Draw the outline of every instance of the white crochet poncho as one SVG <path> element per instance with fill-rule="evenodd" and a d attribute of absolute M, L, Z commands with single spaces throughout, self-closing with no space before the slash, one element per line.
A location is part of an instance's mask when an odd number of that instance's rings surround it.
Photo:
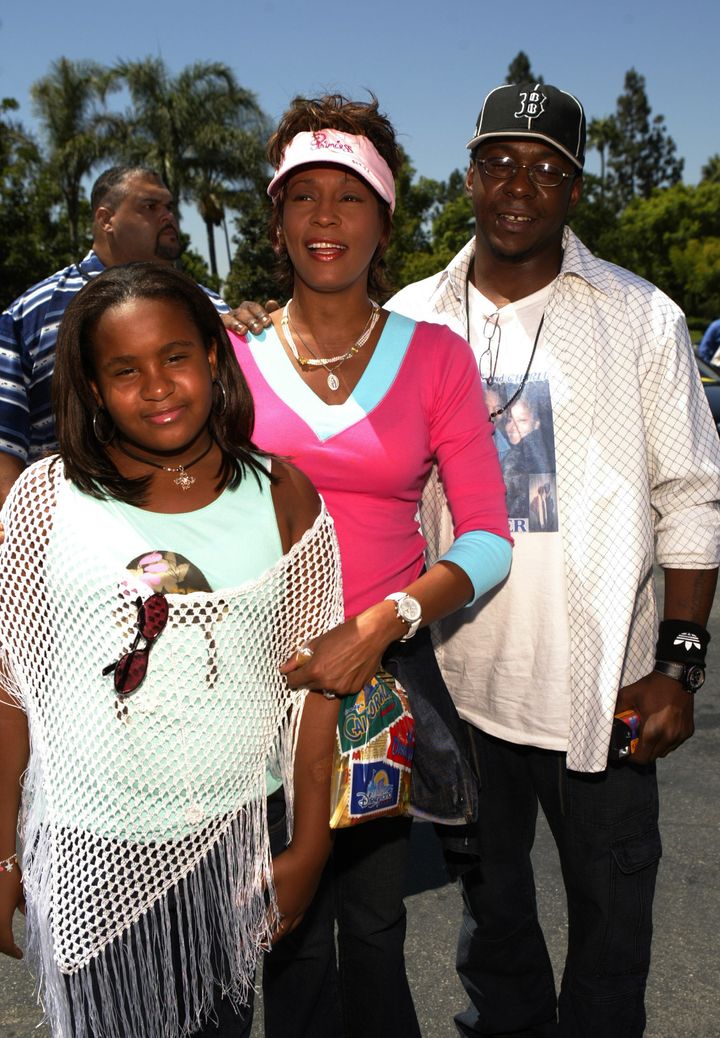
<path fill-rule="evenodd" d="M 325 508 L 301 541 L 258 579 L 236 589 L 169 596 L 169 620 L 150 654 L 147 678 L 128 702 L 127 720 L 117 718 L 111 677 L 102 677 L 102 668 L 130 648 L 135 632 L 138 596 L 147 597 L 149 589 L 111 566 L 82 516 L 82 496 L 70 493 L 59 460 L 46 459 L 30 467 L 17 481 L 2 513 L 7 540 L 0 550 L 0 647 L 5 684 L 28 717 L 32 754 L 24 785 L 21 829 L 30 954 L 37 966 L 41 994 L 54 1038 L 174 1038 L 196 1029 L 211 1009 L 215 984 L 237 1005 L 246 1000 L 260 950 L 268 944 L 275 906 L 265 806 L 265 773 L 269 761 L 285 782 L 290 801 L 294 745 L 304 695 L 290 692 L 277 667 L 300 645 L 343 620 L 338 548 L 333 523 Z M 180 1000 L 173 979 L 179 960 L 183 980 Z M 238 551 L 251 550 L 238 530 Z"/>

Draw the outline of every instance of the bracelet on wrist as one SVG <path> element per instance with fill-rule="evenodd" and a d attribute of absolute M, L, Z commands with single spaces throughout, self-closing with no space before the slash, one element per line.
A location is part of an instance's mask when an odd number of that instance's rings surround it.
<path fill-rule="evenodd" d="M 4 859 L 0 860 L 0 873 L 7 872 L 12 872 L 15 867 L 18 866 L 18 858 L 17 853 L 15 853 Z"/>
<path fill-rule="evenodd" d="M 699 624 L 690 621 L 676 620 L 662 620 L 659 629 L 655 655 L 657 659 L 672 662 L 704 666 L 707 649 L 710 638 L 709 632 Z"/>

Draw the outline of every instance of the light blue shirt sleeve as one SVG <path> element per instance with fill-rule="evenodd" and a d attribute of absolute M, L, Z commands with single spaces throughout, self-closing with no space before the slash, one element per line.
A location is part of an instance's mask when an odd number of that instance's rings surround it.
<path fill-rule="evenodd" d="M 473 605 L 477 599 L 506 578 L 510 570 L 512 555 L 512 548 L 510 542 L 499 535 L 482 530 L 465 532 L 458 537 L 447 551 L 438 561 L 452 562 L 464 571 L 473 585 L 474 595 L 468 606 Z"/>

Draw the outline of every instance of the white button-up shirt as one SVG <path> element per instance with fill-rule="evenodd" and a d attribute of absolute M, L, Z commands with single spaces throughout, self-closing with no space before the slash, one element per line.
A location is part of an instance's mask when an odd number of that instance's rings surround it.
<path fill-rule="evenodd" d="M 712 569 L 720 564 L 720 442 L 703 392 L 683 313 L 662 291 L 628 271 L 598 259 L 566 227 L 563 262 L 545 310 L 544 342 L 564 372 L 563 393 L 553 398 L 558 499 L 567 583 L 567 603 L 570 637 L 571 707 L 567 767 L 582 771 L 602 771 L 606 766 L 610 733 L 618 690 L 653 670 L 657 617 L 653 579 L 653 563 L 672 569 Z M 442 322 L 468 337 L 464 287 L 474 255 L 474 238 L 441 273 L 402 289 L 386 306 L 414 318 Z M 440 488 L 431 481 L 423 502 L 423 524 L 433 561 L 445 548 L 453 527 Z M 467 642 L 484 637 L 482 609 L 463 628 Z M 475 687 L 479 715 L 465 718 L 474 724 L 482 714 L 483 687 Z M 441 668 L 446 662 L 441 624 L 438 655 Z M 454 633 L 451 652 L 462 652 L 462 640 Z M 467 656 L 464 662 L 467 683 L 474 682 Z"/>

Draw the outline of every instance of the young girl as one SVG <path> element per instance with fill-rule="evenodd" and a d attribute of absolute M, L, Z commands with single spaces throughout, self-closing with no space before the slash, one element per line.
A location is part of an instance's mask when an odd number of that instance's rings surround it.
<path fill-rule="evenodd" d="M 19 958 L 12 931 L 12 915 L 26 897 L 29 945 L 53 1035 L 76 1038 L 166 1038 L 173 1035 L 246 1035 L 250 1029 L 249 995 L 258 951 L 296 926 L 312 897 L 328 852 L 329 769 L 338 703 L 289 691 L 278 666 L 307 641 L 338 622 L 342 615 L 337 549 L 332 522 L 305 476 L 252 446 L 253 404 L 215 310 L 195 284 L 175 270 L 146 263 L 109 269 L 86 286 L 68 308 L 58 340 L 54 388 L 60 455 L 32 465 L 17 482 L 2 514 L 6 536 L 0 562 L 0 951 Z M 283 782 L 291 805 L 295 770 L 293 841 L 271 867 L 269 825 L 283 829 Z M 22 872 L 14 850 L 19 813 L 23 843 Z"/>
<path fill-rule="evenodd" d="M 444 327 L 414 322 L 382 310 L 372 299 L 385 290 L 381 260 L 390 238 L 400 157 L 393 128 L 376 105 L 332 95 L 314 100 L 297 99 L 283 117 L 267 148 L 276 171 L 267 190 L 273 201 L 272 238 L 291 298 L 266 331 L 248 341 L 230 337 L 258 407 L 257 443 L 290 458 L 320 486 L 337 525 L 343 568 L 345 622 L 309 644 L 313 654 L 291 659 L 285 669 L 291 685 L 330 689 L 342 694 L 359 690 L 382 663 L 406 686 L 417 723 L 413 797 L 422 771 L 428 780 L 422 809 L 449 821 L 463 821 L 472 809 L 452 732 L 442 727 L 443 711 L 453 710 L 434 658 L 426 625 L 468 604 L 507 575 L 511 554 L 503 485 L 476 366 L 467 343 Z M 405 909 L 403 904 L 409 819 L 373 821 L 337 832 L 329 876 L 300 930 L 264 960 L 266 1034 L 271 1038 L 349 1036 L 417 1038 L 419 1029 L 404 968 Z M 425 571 L 423 538 L 417 522 L 418 503 L 436 461 L 454 514 L 456 542 L 443 559 Z M 338 923 L 339 973 L 335 963 L 334 912 Z M 337 986 L 342 1006 L 342 1024 L 338 1019 Z"/>

